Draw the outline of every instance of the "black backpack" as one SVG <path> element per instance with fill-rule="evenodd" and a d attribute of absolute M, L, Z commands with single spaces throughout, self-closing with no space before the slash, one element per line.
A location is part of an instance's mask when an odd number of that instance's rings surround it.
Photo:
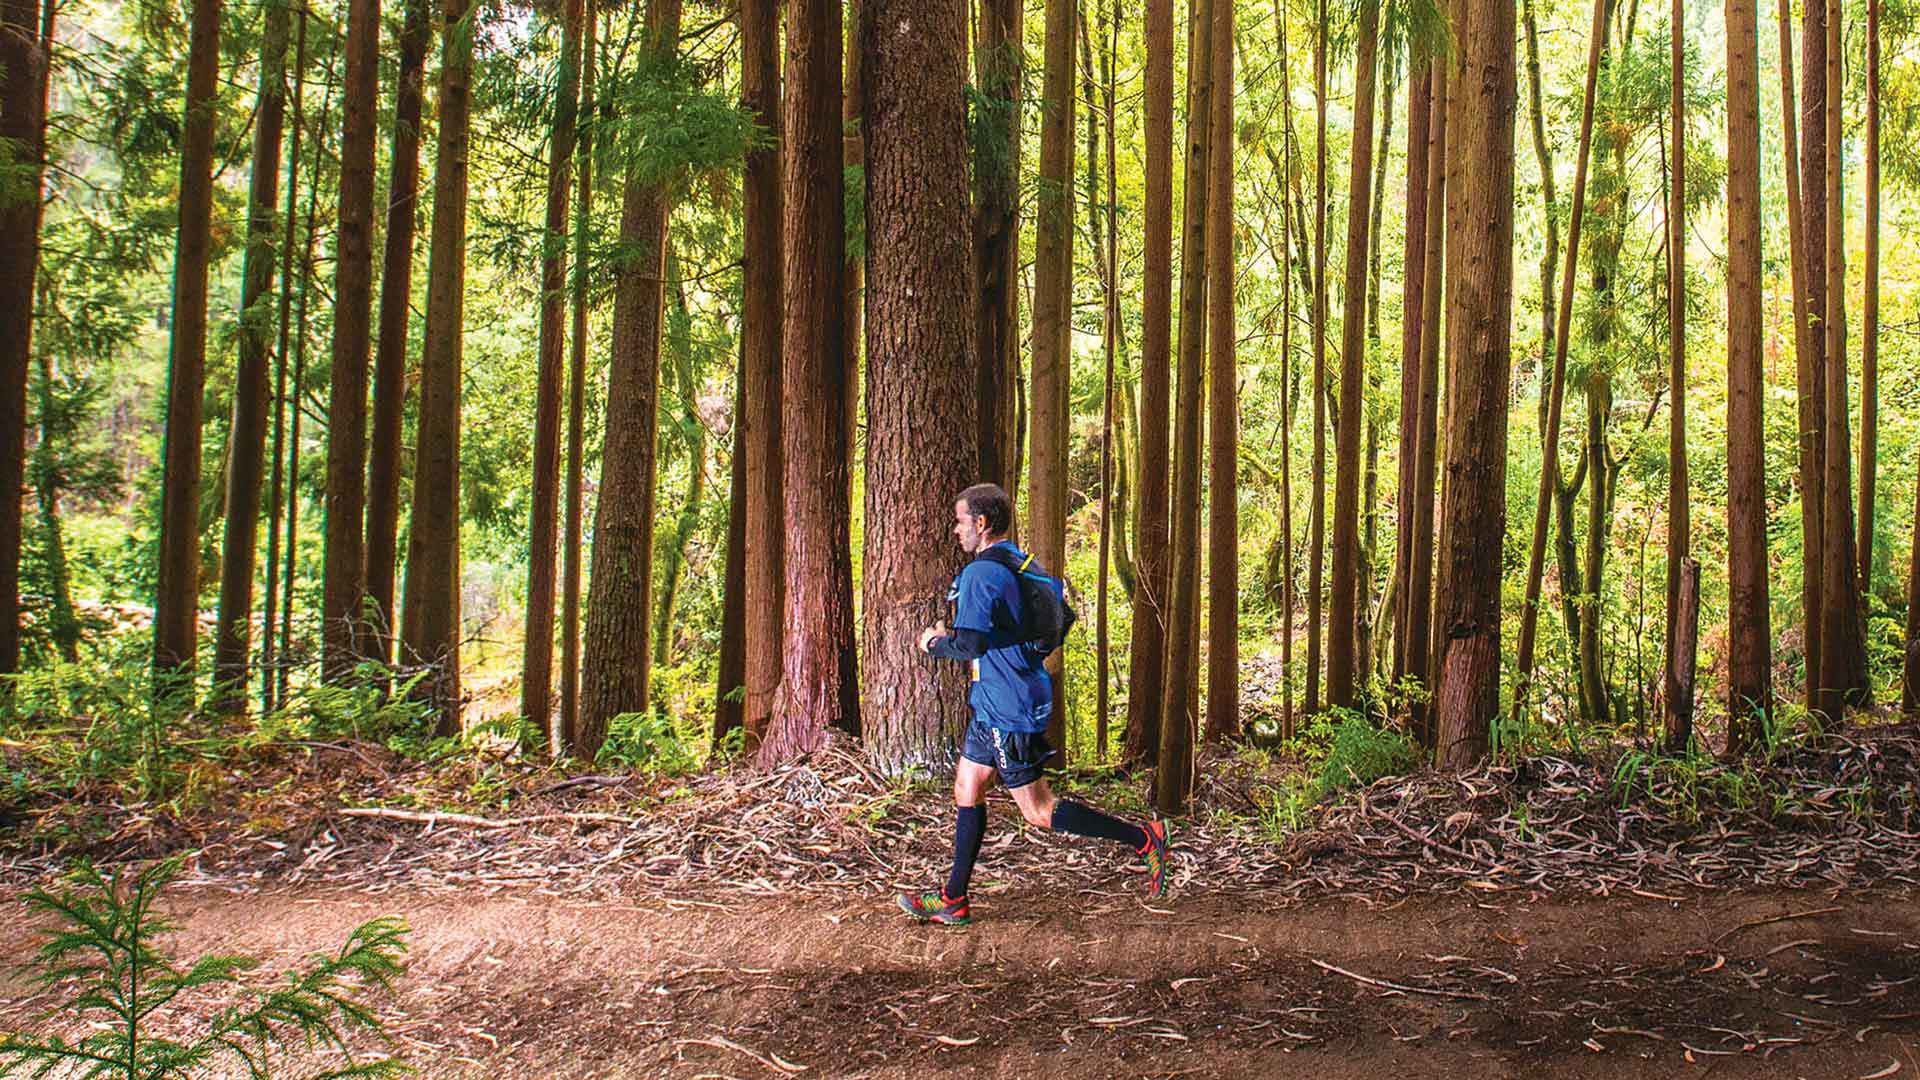
<path fill-rule="evenodd" d="M 1008 548 L 996 545 L 980 553 L 976 559 L 989 561 L 1005 567 L 1015 575 L 1021 599 L 1021 617 L 1018 632 L 1020 641 L 1042 657 L 1049 655 L 1059 648 L 1079 617 L 1067 598 L 1065 579 L 1048 576 L 1033 555 L 1019 556 Z"/>

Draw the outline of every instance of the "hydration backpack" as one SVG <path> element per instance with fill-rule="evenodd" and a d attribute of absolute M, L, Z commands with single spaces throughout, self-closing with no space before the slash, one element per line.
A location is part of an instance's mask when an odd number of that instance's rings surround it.
<path fill-rule="evenodd" d="M 1079 617 L 1068 599 L 1064 579 L 1047 575 L 1032 554 L 1020 556 L 1006 547 L 994 546 L 978 554 L 977 558 L 1002 565 L 1015 575 L 1021 599 L 1021 617 L 1018 632 L 1020 641 L 1042 657 L 1049 655 L 1059 648 Z"/>

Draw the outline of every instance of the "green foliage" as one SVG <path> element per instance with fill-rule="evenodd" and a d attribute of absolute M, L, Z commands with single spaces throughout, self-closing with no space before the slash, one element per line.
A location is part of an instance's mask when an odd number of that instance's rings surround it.
<path fill-rule="evenodd" d="M 703 176 L 740 162 L 748 151 L 772 146 L 771 139 L 731 97 L 709 86 L 708 74 L 688 57 L 644 52 L 629 69 L 608 80 L 603 100 L 605 110 L 596 122 L 595 151 L 604 168 L 635 183 L 677 194 Z"/>
<path fill-rule="evenodd" d="M 691 730 L 659 710 L 621 713 L 610 719 L 607 737 L 596 755 L 596 765 L 619 767 L 671 776 L 683 775 L 699 769 L 704 760 L 699 730 Z M 737 754 L 740 747 L 736 745 L 725 752 Z"/>
<path fill-rule="evenodd" d="M 294 690 L 289 706 L 261 720 L 258 733 L 264 738 L 347 738 L 383 743 L 393 750 L 418 756 L 425 750 L 433 728 L 430 707 L 412 698 L 411 693 L 428 672 L 424 670 L 410 674 L 397 673 L 376 662 L 361 662 L 351 680 L 337 686 L 320 683 L 305 684 Z"/>
<path fill-rule="evenodd" d="M 187 727 L 187 714 L 174 703 L 156 699 L 151 673 L 139 641 L 121 638 L 114 648 L 72 664 L 55 658 L 36 668 L 0 678 L 8 687 L 0 714 L 12 728 L 30 737 L 55 787 L 67 791 L 92 780 L 124 783 L 140 798 L 162 797 L 177 790 L 185 765 L 207 748 L 208 740 L 194 735 Z"/>
<path fill-rule="evenodd" d="M 1422 757 L 1419 747 L 1403 733 L 1375 726 L 1366 716 L 1346 709 L 1332 709 L 1316 718 L 1286 747 L 1298 757 L 1301 769 L 1278 788 L 1269 789 L 1261 803 L 1261 826 L 1275 838 L 1303 826 L 1312 807 L 1336 792 L 1369 785 L 1382 778 L 1408 772 L 1418 767 Z"/>
<path fill-rule="evenodd" d="M 36 954 L 34 982 L 63 999 L 50 1015 L 71 1022 L 84 1022 L 90 1033 L 70 1041 L 61 1034 L 10 1034 L 0 1040 L 0 1077 L 51 1075 L 158 1080 L 199 1076 L 216 1066 L 241 1071 L 252 1080 L 269 1080 L 276 1060 L 321 1048 L 343 1054 L 349 1064 L 310 1075 L 327 1078 L 400 1076 L 412 1071 L 395 1057 L 356 1060 L 347 1038 L 362 1032 L 385 1037 L 383 1022 L 363 998 L 368 989 L 389 990 L 405 954 L 405 923 L 395 918 L 378 918 L 355 928 L 337 952 L 312 956 L 304 968 L 287 972 L 279 987 L 258 991 L 241 980 L 258 962 L 240 955 L 206 955 L 182 966 L 160 950 L 155 941 L 178 927 L 154 906 L 163 888 L 179 871 L 177 859 L 154 864 L 127 879 L 120 871 L 108 876 L 90 865 L 80 865 L 63 888 L 30 890 L 22 897 L 29 910 L 58 922 Z M 240 993 L 244 1000 L 217 1013 L 190 1036 L 174 1039 L 153 1034 L 154 1021 L 176 1015 L 168 1006 L 209 987 Z"/>

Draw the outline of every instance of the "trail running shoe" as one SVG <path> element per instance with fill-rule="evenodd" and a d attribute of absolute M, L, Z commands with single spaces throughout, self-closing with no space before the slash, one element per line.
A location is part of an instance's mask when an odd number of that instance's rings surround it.
<path fill-rule="evenodd" d="M 902 910 L 919 920 L 954 926 L 963 926 L 970 923 L 969 901 L 964 897 L 949 900 L 941 889 L 917 894 L 903 893 L 898 896 L 898 903 Z"/>
<path fill-rule="evenodd" d="M 1138 852 L 1148 871 L 1147 895 L 1151 898 L 1164 896 L 1166 876 L 1168 870 L 1167 857 L 1168 841 L 1165 823 L 1159 819 L 1151 819 L 1142 826 L 1148 837 L 1146 846 Z"/>

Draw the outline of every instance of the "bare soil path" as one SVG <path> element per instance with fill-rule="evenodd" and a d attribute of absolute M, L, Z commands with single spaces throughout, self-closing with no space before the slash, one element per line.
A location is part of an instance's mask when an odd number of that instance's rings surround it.
<path fill-rule="evenodd" d="M 239 951 L 262 958 L 271 972 L 340 942 L 351 927 L 375 915 L 401 914 L 412 928 L 410 968 L 385 1004 L 400 1051 L 428 1077 L 1234 1077 L 1313 1076 L 1316 1080 L 1417 1075 L 1496 1077 L 1920 1077 L 1920 909 L 1914 893 L 1742 892 L 1672 903 L 1639 897 L 1576 899 L 1513 893 L 1419 897 L 1390 906 L 1356 897 L 1277 907 L 1256 895 L 1211 895 L 1197 889 L 1152 907 L 1128 893 L 1025 890 L 1017 885 L 976 899 L 974 926 L 948 930 L 909 923 L 884 895 L 580 903 L 526 892 L 275 892 L 240 895 L 209 889 L 174 889 L 165 906 L 183 925 L 172 952 Z M 0 1028 L 16 1025 L 48 1007 L 17 976 L 37 931 L 17 906 L 0 913 Z"/>

